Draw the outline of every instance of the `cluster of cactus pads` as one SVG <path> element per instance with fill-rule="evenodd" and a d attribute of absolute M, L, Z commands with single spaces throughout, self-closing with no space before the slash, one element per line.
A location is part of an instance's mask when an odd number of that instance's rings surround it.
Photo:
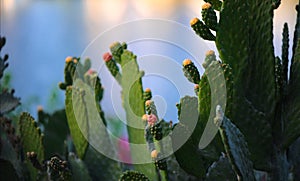
<path fill-rule="evenodd" d="M 299 4 L 296 8 L 297 16 L 292 52 L 289 52 L 289 43 L 288 24 L 284 25 L 282 37 L 282 57 L 275 57 L 273 43 L 273 13 L 280 4 L 280 0 L 232 0 L 228 1 L 212 0 L 205 0 L 202 10 L 202 19 L 195 18 L 190 21 L 191 26 L 197 35 L 206 40 L 215 42 L 220 59 L 218 59 L 214 51 L 209 50 L 202 65 L 205 71 L 201 77 L 195 64 L 189 58 L 183 61 L 183 75 L 194 84 L 195 97 L 184 96 L 177 105 L 178 111 L 178 123 L 168 122 L 158 116 L 151 89 L 142 87 L 143 71 L 139 70 L 136 56 L 127 49 L 126 43 L 112 43 L 109 52 L 103 54 L 103 59 L 108 70 L 122 88 L 122 104 L 126 113 L 128 140 L 130 144 L 131 162 L 126 164 L 115 161 L 118 150 L 114 146 L 111 135 L 107 129 L 100 129 L 96 120 L 106 127 L 108 123 L 100 105 L 104 90 L 97 72 L 91 70 L 91 61 L 87 59 L 83 61 L 78 57 L 67 57 L 64 71 L 66 80 L 58 86 L 66 92 L 65 109 L 49 114 L 39 107 L 37 120 L 27 113 L 23 113 L 17 118 L 10 113 L 20 104 L 20 100 L 13 95 L 14 91 L 0 84 L 0 180 L 131 180 L 244 180 L 248 181 L 261 180 L 300 180 L 300 12 Z M 103 149 L 110 153 L 110 159 L 96 150 L 100 148 L 93 144 L 103 140 L 107 143 Z M 0 80 L 7 66 L 8 54 L 0 58 Z M 0 36 L 0 52 L 5 43 L 6 39 Z M 131 145 L 142 145 L 138 148 Z M 289 61 L 289 53 L 293 58 Z"/>

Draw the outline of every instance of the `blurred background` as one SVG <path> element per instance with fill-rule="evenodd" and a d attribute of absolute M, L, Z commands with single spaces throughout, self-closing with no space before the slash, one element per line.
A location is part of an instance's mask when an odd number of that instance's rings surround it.
<path fill-rule="evenodd" d="M 190 19 L 196 16 L 201 17 L 201 6 L 204 2 L 201 0 L 1 0 L 0 19 L 0 35 L 7 37 L 7 43 L 1 53 L 7 53 L 10 55 L 9 62 L 9 67 L 6 72 L 10 81 L 10 86 L 16 90 L 15 96 L 21 97 L 22 105 L 22 110 L 27 111 L 35 115 L 37 106 L 40 105 L 44 107 L 45 111 L 50 112 L 64 107 L 64 92 L 58 89 L 58 82 L 63 81 L 64 77 L 63 71 L 66 56 L 81 56 L 90 43 L 100 34 L 122 23 L 137 20 L 153 18 L 175 21 L 190 29 L 189 24 Z M 180 95 L 176 92 L 172 83 L 167 80 L 159 80 L 159 77 L 145 78 L 144 86 L 151 87 L 159 102 L 166 107 L 160 114 L 167 120 L 172 120 L 176 122 L 177 114 L 175 103 L 179 101 Z M 274 36 L 275 54 L 280 56 L 281 48 L 281 34 L 284 22 L 288 22 L 290 30 L 290 42 L 292 42 L 296 16 L 295 6 L 298 0 L 282 0 L 281 6 L 275 11 L 274 28 Z M 185 56 L 187 56 L 184 52 L 180 53 L 175 53 L 177 48 L 173 48 L 166 49 L 166 56 L 170 56 L 175 63 L 180 64 Z M 106 93 L 102 104 L 107 116 L 112 117 L 115 115 L 109 93 Z M 154 44 L 135 43 L 129 48 L 134 51 L 139 55 L 144 55 Z M 104 81 L 104 87 L 113 87 L 113 79 L 110 77 L 101 77 Z M 186 94 L 193 95 L 193 85 L 185 81 L 181 86 L 188 86 Z M 173 39 L 182 39 L 186 37 L 176 34 L 176 30 L 169 33 L 174 33 Z M 182 72 L 173 72 L 175 77 L 184 77 Z M 209 48 L 214 49 L 214 44 L 206 42 Z M 103 53 L 99 51 L 98 60 L 93 61 L 100 61 Z M 117 101 L 120 100 L 120 94 L 117 94 Z M 156 44 L 157 51 L 162 49 Z M 204 54 L 208 50 L 199 50 Z M 159 29 L 159 27 L 153 27 L 153 29 Z"/>

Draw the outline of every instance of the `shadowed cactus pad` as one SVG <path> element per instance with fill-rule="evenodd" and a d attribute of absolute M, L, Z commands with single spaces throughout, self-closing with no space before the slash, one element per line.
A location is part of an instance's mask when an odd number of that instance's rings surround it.
<path fill-rule="evenodd" d="M 208 26 L 206 25 L 200 20 L 197 18 L 195 18 L 191 20 L 190 23 L 191 26 L 197 35 L 198 35 L 205 40 L 214 41 L 216 40 L 216 38 L 211 32 Z"/>
<path fill-rule="evenodd" d="M 207 26 L 209 28 L 212 30 L 216 31 L 217 29 L 218 24 L 217 19 L 216 13 L 212 7 L 210 3 L 206 3 L 202 6 L 202 10 L 201 12 L 202 14 L 202 18 L 204 22 Z"/>
<path fill-rule="evenodd" d="M 241 180 L 255 181 L 255 179 L 253 171 L 253 165 L 251 160 L 250 159 L 250 152 L 249 152 L 247 143 L 244 138 L 244 136 L 237 127 L 233 124 L 231 122 L 228 118 L 225 117 L 223 112 L 220 106 L 216 106 L 216 111 L 215 124 L 220 125 L 219 129 L 225 149 L 231 163 L 238 176 L 242 179 Z"/>
<path fill-rule="evenodd" d="M 203 0 L 206 2 L 211 4 L 213 8 L 214 9 L 220 11 L 221 10 L 222 2 L 223 1 L 217 0 Z"/>
<path fill-rule="evenodd" d="M 195 83 L 193 84 L 198 84 L 200 80 L 200 76 L 199 72 L 197 68 L 191 60 L 187 59 L 186 58 L 183 62 L 183 70 L 184 74 L 190 82 Z"/>

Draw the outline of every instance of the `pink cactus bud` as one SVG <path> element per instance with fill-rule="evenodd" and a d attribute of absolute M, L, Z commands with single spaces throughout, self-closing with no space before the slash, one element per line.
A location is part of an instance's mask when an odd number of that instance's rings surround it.
<path fill-rule="evenodd" d="M 106 62 L 110 61 L 112 59 L 112 55 L 108 52 L 107 52 L 103 54 L 103 60 Z"/>
<path fill-rule="evenodd" d="M 118 141 L 118 146 L 117 144 L 118 152 L 118 156 L 121 162 L 128 163 L 132 163 L 132 159 L 131 157 L 129 141 L 127 137 L 125 136 L 121 136 L 119 140 Z"/>
<path fill-rule="evenodd" d="M 154 114 L 150 114 L 148 117 L 148 121 L 147 119 L 149 125 L 153 125 L 157 122 L 157 118 Z"/>
<path fill-rule="evenodd" d="M 96 73 L 96 71 L 92 69 L 90 69 L 87 71 L 88 75 L 92 75 Z"/>

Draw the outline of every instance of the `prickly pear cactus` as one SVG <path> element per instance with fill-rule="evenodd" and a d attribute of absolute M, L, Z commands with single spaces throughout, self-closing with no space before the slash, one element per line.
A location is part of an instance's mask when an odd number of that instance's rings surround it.
<path fill-rule="evenodd" d="M 272 149 L 271 125 L 274 117 L 275 101 L 275 94 L 274 57 L 272 21 L 273 18 L 272 1 L 253 1 L 246 3 L 243 1 L 224 1 L 220 15 L 219 28 L 217 32 L 216 45 L 219 50 L 220 56 L 223 62 L 229 64 L 232 68 L 234 79 L 234 95 L 233 104 L 236 108 L 233 108 L 231 118 L 235 124 L 240 127 L 241 131 L 246 135 L 246 139 L 249 143 L 252 156 L 256 168 L 269 170 L 271 158 L 267 151 Z M 241 108 L 245 109 L 245 113 L 252 110 L 247 110 L 246 104 L 250 104 L 257 112 L 259 112 L 265 116 L 252 115 L 255 117 L 248 117 L 250 120 L 241 121 L 241 112 L 236 110 Z M 253 137 L 253 132 L 248 129 L 250 125 L 255 119 L 261 130 L 265 130 L 264 133 L 259 132 Z M 253 39 L 248 37 L 262 37 L 263 34 L 265 38 L 261 38 Z M 255 14 L 257 18 L 252 18 L 249 14 Z M 234 14 L 240 14 L 237 16 L 230 16 Z M 263 119 L 258 119 L 259 116 Z"/>
<path fill-rule="evenodd" d="M 218 11 L 222 10 L 221 9 L 222 3 L 222 1 L 218 0 L 203 0 L 206 2 L 211 4 L 213 8 L 214 9 Z"/>
<path fill-rule="evenodd" d="M 219 129 L 224 145 L 227 154 L 232 165 L 238 176 L 242 180 L 247 180 L 251 181 L 251 180 L 255 181 L 253 170 L 253 166 L 252 161 L 248 158 L 250 158 L 250 153 L 248 149 L 248 147 L 243 135 L 237 127 L 233 124 L 232 124 L 230 120 L 224 116 L 224 112 L 222 110 L 221 106 L 217 106 L 216 109 L 216 117 L 214 118 L 215 124 L 220 125 Z"/>
<path fill-rule="evenodd" d="M 299 77 L 298 58 L 299 60 L 299 6 L 297 6 L 298 15 L 295 31 L 291 66 L 288 68 L 289 62 L 288 54 L 289 42 L 288 26 L 285 24 L 283 29 L 282 54 L 281 59 L 274 56 L 273 37 L 273 12 L 280 4 L 280 0 L 268 0 L 263 2 L 255 0 L 247 2 L 238 0 L 231 1 L 208 1 L 202 8 L 202 22 L 197 18 L 191 19 L 191 26 L 199 36 L 206 40 L 213 40 L 217 46 L 222 63 L 231 67 L 232 77 L 231 96 L 227 96 L 227 104 L 225 113 L 240 130 L 244 135 L 251 154 L 250 158 L 253 162 L 254 169 L 268 171 L 272 179 L 286 180 L 288 175 L 287 167 L 286 150 L 292 142 L 296 140 L 299 136 L 299 129 L 298 102 L 299 94 L 297 77 Z M 213 104 L 212 100 L 208 97 L 215 92 L 212 87 L 206 87 L 201 96 L 201 91 L 208 82 L 212 86 L 212 82 L 207 81 L 204 76 L 194 90 L 199 91 L 200 105 L 200 121 L 207 120 L 210 109 L 206 106 Z M 214 13 L 211 9 L 220 11 L 219 22 L 216 23 Z M 210 30 L 216 30 L 216 38 L 208 38 L 210 34 Z M 255 128 L 260 131 L 255 131 L 249 128 Z M 215 8 L 217 4 L 221 4 L 219 8 Z M 202 65 L 207 68 L 207 62 Z M 230 86 L 226 80 L 226 87 Z M 212 24 L 218 28 L 211 27 Z M 238 173 L 239 177 L 243 174 Z M 201 107 L 207 110 L 201 110 Z M 274 167 L 270 165 L 279 165 Z M 227 74 L 225 78 L 227 81 Z"/>
<path fill-rule="evenodd" d="M 300 98 L 299 94 L 300 86 L 300 9 L 299 4 L 296 9 L 298 13 L 297 18 L 297 23 L 295 29 L 294 40 L 291 64 L 290 71 L 290 75 L 289 84 L 287 85 L 288 93 L 287 99 L 286 102 L 287 107 L 286 111 L 287 111 L 286 115 L 287 119 L 286 124 L 286 128 L 284 134 L 285 135 L 284 140 L 284 147 L 286 147 L 290 145 L 296 139 L 300 136 L 300 123 L 299 125 L 300 119 L 300 103 L 299 105 Z"/>
<path fill-rule="evenodd" d="M 121 175 L 119 180 L 122 181 L 142 181 L 140 180 L 145 181 L 150 181 L 145 175 L 136 171 L 127 171 L 125 172 Z"/>
<path fill-rule="evenodd" d="M 37 126 L 37 122 L 27 113 L 22 113 L 22 114 L 19 121 L 21 138 L 21 142 L 23 146 L 23 152 L 25 153 L 30 152 L 34 152 L 36 153 L 38 162 L 42 163 L 44 159 L 44 155 L 43 138 L 40 128 Z M 29 167 L 31 175 L 31 179 L 35 180 L 37 177 L 37 170 L 30 165 Z"/>
<path fill-rule="evenodd" d="M 135 55 L 127 49 L 127 45 L 124 43 L 122 44 L 117 42 L 111 45 L 110 50 L 113 57 L 109 56 L 109 53 L 105 53 L 104 60 L 107 62 L 107 58 L 106 60 L 105 57 L 109 57 L 109 61 L 113 61 L 119 64 L 122 70 L 122 74 L 118 73 L 115 77 L 120 84 L 122 88 L 122 100 L 123 106 L 126 112 L 127 127 L 129 139 L 129 143 L 142 144 L 146 145 L 146 141 L 144 137 L 144 124 L 141 120 L 141 118 L 145 113 L 145 108 L 143 96 L 143 90 L 141 78 L 142 78 L 143 74 L 139 69 Z M 131 146 L 131 153 L 133 162 L 139 162 L 142 160 L 151 160 L 151 158 L 146 147 L 140 147 L 136 151 L 135 148 Z M 136 164 L 135 167 L 136 170 L 145 174 L 148 178 L 152 180 L 156 179 L 155 168 L 153 164 Z M 109 70 L 114 77 L 114 72 L 118 71 L 115 66 L 111 66 L 107 63 L 106 64 Z M 131 126 L 134 125 L 134 127 Z"/>
<path fill-rule="evenodd" d="M 2 138 L 1 137 L 0 160 L 0 167 L 2 171 L 1 172 L 0 176 L 1 180 L 4 180 L 8 178 L 13 178 L 16 180 L 25 178 L 24 177 L 22 174 L 22 164 L 20 160 L 18 159 L 18 155 L 14 148 L 9 140 L 5 140 Z"/>
<path fill-rule="evenodd" d="M 139 70 L 136 56 L 127 49 L 127 44 L 116 42 L 110 46 L 111 53 L 104 53 L 103 58 L 109 71 L 122 88 L 122 103 L 126 112 L 127 130 L 129 138 L 131 155 L 134 163 L 150 163 L 122 167 L 120 163 L 112 160 L 118 158 L 109 133 L 105 127 L 111 126 L 106 120 L 100 102 L 103 97 L 103 88 L 97 72 L 91 70 L 91 60 L 81 61 L 80 57 L 66 57 L 64 82 L 59 84 L 59 88 L 66 91 L 65 116 L 62 110 L 50 115 L 39 109 L 37 122 L 27 113 L 22 113 L 18 123 L 8 117 L 10 112 L 20 104 L 19 99 L 14 97 L 14 91 L 9 91 L 6 85 L 0 85 L 0 180 L 10 179 L 25 180 L 118 180 L 209 180 L 253 180 L 258 179 L 256 170 L 263 173 L 270 180 L 299 180 L 299 174 L 300 98 L 300 20 L 299 5 L 295 8 L 298 12 L 294 36 L 291 64 L 289 58 L 289 36 L 288 25 L 284 24 L 282 36 L 282 55 L 275 58 L 273 43 L 273 12 L 280 4 L 281 0 L 252 0 L 248 1 L 238 0 L 206 0 L 201 13 L 202 19 L 194 18 L 189 22 L 195 33 L 205 40 L 215 42 L 221 60 L 217 60 L 216 54 L 212 51 L 207 52 L 203 66 L 206 72 L 201 76 L 195 64 L 187 58 L 183 63 L 183 73 L 190 82 L 194 83 L 194 90 L 197 97 L 184 96 L 177 105 L 179 122 L 175 124 L 159 119 L 150 88 L 143 91 L 142 79 L 144 73 Z M 8 55 L 0 56 L 0 80 L 8 64 Z M 4 37 L 0 37 L 0 52 L 7 41 Z M 45 140 L 39 126 L 44 131 Z M 175 155 L 165 155 L 169 151 Z M 19 130 L 15 132 L 15 124 Z M 127 170 L 121 175 L 121 170 Z M 105 155 L 99 153 L 100 149 Z"/>
<path fill-rule="evenodd" d="M 199 124 L 197 123 L 198 117 L 198 113 L 197 109 L 198 105 L 198 102 L 196 98 L 188 97 L 184 97 L 180 102 L 180 108 L 179 123 L 174 127 L 172 135 L 172 141 L 173 149 L 176 150 L 175 155 L 178 162 L 181 168 L 185 170 L 188 173 L 196 176 L 200 178 L 204 177 L 206 168 L 208 165 L 202 152 L 198 148 L 198 143 L 199 139 L 194 140 L 192 139 L 196 139 L 192 137 L 193 129 L 195 129 L 195 132 L 199 130 Z M 178 143 L 185 143 L 182 145 L 178 145 Z M 199 165 L 196 167 L 193 165 Z"/>
<path fill-rule="evenodd" d="M 80 62 L 76 62 L 77 66 L 72 78 L 72 85 L 68 85 L 66 88 L 66 112 L 69 128 L 78 157 L 86 164 L 92 179 L 97 180 L 116 180 L 117 176 L 121 173 L 120 164 L 110 158 L 116 159 L 116 154 L 114 146 L 111 143 L 110 136 L 107 131 L 105 117 L 100 104 L 99 104 L 103 96 L 103 88 L 96 72 L 90 69 L 90 63 L 86 59 L 83 64 Z M 104 155 L 98 152 L 99 148 L 102 150 Z M 99 143 L 105 143 L 105 145 L 99 145 Z M 70 64 L 67 60 L 65 64 Z M 98 172 L 99 168 L 102 172 Z"/>
<path fill-rule="evenodd" d="M 90 181 L 92 180 L 89 174 L 88 170 L 85 165 L 83 161 L 81 159 L 77 158 L 76 158 L 75 154 L 70 153 L 68 157 L 68 159 L 70 163 L 70 167 L 72 172 L 72 176 L 73 180 L 79 180 L 77 181 L 83 180 Z"/>
<path fill-rule="evenodd" d="M 88 124 L 86 120 L 86 116 L 87 114 L 85 109 L 83 106 L 85 105 L 84 102 L 84 94 L 85 94 L 83 90 L 79 90 L 75 88 L 71 87 L 68 87 L 66 91 L 66 111 L 68 123 L 71 135 L 72 135 L 74 146 L 75 144 L 76 151 L 79 158 L 83 158 L 85 154 L 88 144 L 87 140 L 82 132 L 87 133 L 88 131 Z M 72 105 L 76 105 L 80 106 L 77 111 L 80 110 L 85 110 L 84 112 L 81 112 L 81 116 L 77 118 L 75 113 L 76 109 Z"/>
<path fill-rule="evenodd" d="M 44 136 L 44 140 L 45 158 L 50 158 L 55 153 L 60 155 L 64 155 L 66 151 L 66 140 L 67 140 L 70 133 L 66 116 L 66 112 L 65 109 L 59 110 L 51 114 L 46 113 L 40 105 L 38 108 L 38 124 L 39 126 L 44 128 L 43 132 Z"/>
<path fill-rule="evenodd" d="M 228 159 L 229 158 L 224 155 L 221 155 L 219 159 L 211 165 L 208 169 L 207 174 L 205 178 L 205 180 L 210 181 L 223 181 L 225 177 L 228 180 L 233 181 L 237 181 L 237 178 L 235 172 L 234 172 L 230 163 Z"/>

